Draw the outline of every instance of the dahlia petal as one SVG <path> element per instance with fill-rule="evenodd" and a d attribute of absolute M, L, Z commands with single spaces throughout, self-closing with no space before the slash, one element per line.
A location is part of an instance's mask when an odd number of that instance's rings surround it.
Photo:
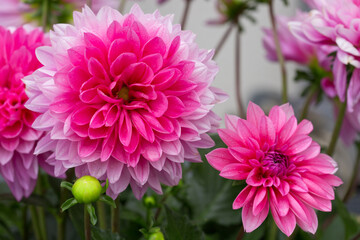
<path fill-rule="evenodd" d="M 260 120 L 260 139 L 261 139 L 270 145 L 273 145 L 275 141 L 275 129 L 273 124 L 270 118 L 266 116 L 262 116 Z"/>
<path fill-rule="evenodd" d="M 101 161 L 103 162 L 107 160 L 111 155 L 115 147 L 117 138 L 116 134 L 116 130 L 114 128 L 109 135 L 104 139 L 102 146 L 101 157 Z"/>
<path fill-rule="evenodd" d="M 317 157 L 320 153 L 321 148 L 319 144 L 313 141 L 312 141 L 311 145 L 304 151 L 301 154 L 305 160 L 307 159 L 311 159 Z"/>
<path fill-rule="evenodd" d="M 160 117 L 167 111 L 168 107 L 168 100 L 166 96 L 162 93 L 160 92 L 156 92 L 158 98 L 152 101 L 151 102 L 150 100 L 148 104 L 151 110 L 151 113 L 156 117 Z"/>
<path fill-rule="evenodd" d="M 313 126 L 311 122 L 305 119 L 301 121 L 298 125 L 295 133 L 293 134 L 296 135 L 307 135 L 311 133 L 313 129 Z"/>
<path fill-rule="evenodd" d="M 297 193 L 297 195 L 303 202 L 316 209 L 326 212 L 331 212 L 332 209 L 331 202 L 330 200 L 319 197 L 310 193 L 306 193 L 308 192 L 304 193 Z"/>
<path fill-rule="evenodd" d="M 324 182 L 326 182 L 330 185 L 336 187 L 337 187 L 344 183 L 343 182 L 340 178 L 334 175 L 326 174 L 327 175 L 323 175 L 320 177 L 326 181 Z"/>
<path fill-rule="evenodd" d="M 8 162 L 8 163 L 1 165 L 0 166 L 0 172 L 3 177 L 6 181 L 13 182 L 15 181 L 15 173 L 14 164 L 12 162 Z"/>
<path fill-rule="evenodd" d="M 97 59 L 92 57 L 92 58 L 89 59 L 88 63 L 88 67 L 89 73 L 93 76 L 103 80 L 107 83 L 110 81 L 107 73 L 102 64 Z"/>
<path fill-rule="evenodd" d="M 153 161 L 149 162 L 152 167 L 159 171 L 161 171 L 162 170 L 166 160 L 168 159 L 166 158 L 165 154 L 163 154 L 158 161 Z"/>
<path fill-rule="evenodd" d="M 8 151 L 1 147 L 0 148 L 0 164 L 3 165 L 7 164 L 11 159 L 13 157 L 13 153 L 12 151 Z"/>
<path fill-rule="evenodd" d="M 116 183 L 120 178 L 121 175 L 123 171 L 122 170 L 124 166 L 124 164 L 116 160 L 111 158 L 108 163 L 107 170 L 107 177 L 109 181 L 110 184 Z"/>
<path fill-rule="evenodd" d="M 135 54 L 128 52 L 124 52 L 126 53 L 122 53 L 115 58 L 110 67 L 110 72 L 113 77 L 119 76 L 128 66 L 136 62 L 137 60 L 137 58 Z M 113 46 L 112 44 L 110 48 Z M 110 56 L 109 58 L 111 58 Z"/>
<path fill-rule="evenodd" d="M 90 175 L 98 179 L 100 179 L 106 172 L 108 165 L 108 161 L 102 162 L 97 160 L 97 161 L 87 163 L 87 165 Z"/>
<path fill-rule="evenodd" d="M 288 194 L 290 190 L 290 186 L 288 182 L 284 181 L 283 180 L 277 188 L 283 197 L 284 196 Z"/>
<path fill-rule="evenodd" d="M 164 153 L 171 155 L 177 155 L 181 152 L 182 148 L 182 146 L 180 140 L 177 140 L 173 141 L 165 142 L 167 141 L 161 141 L 161 148 Z"/>
<path fill-rule="evenodd" d="M 248 184 L 252 186 L 257 187 L 263 185 L 264 179 L 262 177 L 262 172 L 261 168 L 255 168 L 251 170 L 247 177 L 246 182 Z"/>
<path fill-rule="evenodd" d="M 129 168 L 130 173 L 132 176 L 136 181 L 136 182 L 142 186 L 147 182 L 150 172 L 150 167 L 148 161 L 145 160 L 141 158 L 140 159 L 137 165 L 133 168 Z"/>
<path fill-rule="evenodd" d="M 221 176 L 228 179 L 237 180 L 242 180 L 247 179 L 248 176 L 250 171 L 253 169 L 246 164 L 236 163 L 232 163 L 227 165 L 221 170 L 220 175 Z"/>
<path fill-rule="evenodd" d="M 242 214 L 243 223 L 245 232 L 251 232 L 253 231 L 261 225 L 266 218 L 268 214 L 269 210 L 269 204 L 266 200 L 266 203 L 264 209 L 257 216 L 253 215 L 252 206 L 250 203 L 247 204 L 243 207 Z"/>
<path fill-rule="evenodd" d="M 125 146 L 129 146 L 130 142 L 131 142 L 132 132 L 132 126 L 130 118 L 126 110 L 123 110 L 120 115 L 119 126 L 119 139 L 121 143 Z"/>
<path fill-rule="evenodd" d="M 15 123 L 10 126 L 6 127 L 5 129 L 1 131 L 1 135 L 6 138 L 14 138 L 18 136 L 21 132 L 23 128 L 23 123 L 20 121 L 16 121 Z"/>
<path fill-rule="evenodd" d="M 180 70 L 179 70 L 175 68 L 167 68 L 169 69 L 164 69 L 158 72 L 154 77 L 151 83 L 155 86 L 156 90 L 160 91 L 168 88 L 172 85 L 179 79 L 182 74 L 181 74 Z"/>
<path fill-rule="evenodd" d="M 265 114 L 261 108 L 257 105 L 250 101 L 248 105 L 247 112 L 247 120 L 251 122 L 256 126 L 260 126 L 260 121 L 263 116 L 265 116 Z"/>
<path fill-rule="evenodd" d="M 86 106 L 81 108 L 80 109 L 73 112 L 71 120 L 72 122 L 77 124 L 80 125 L 84 125 L 89 123 L 96 111 L 96 109 L 91 107 Z"/>
<path fill-rule="evenodd" d="M 300 227 L 301 228 L 305 231 L 309 232 L 313 234 L 315 234 L 318 226 L 318 221 L 317 216 L 314 210 L 306 206 L 304 206 L 307 210 L 310 218 L 308 222 L 305 222 L 300 219 L 297 218 L 297 222 Z"/>
<path fill-rule="evenodd" d="M 254 216 L 260 215 L 259 214 L 269 203 L 267 196 L 267 189 L 264 187 L 260 187 L 257 191 L 255 195 L 255 197 L 253 203 L 253 207 L 252 211 Z"/>
<path fill-rule="evenodd" d="M 253 151 L 247 148 L 239 147 L 231 147 L 227 149 L 233 157 L 238 161 L 242 162 L 246 160 L 246 159 L 250 159 L 254 157 L 255 157 L 256 153 Z"/>
<path fill-rule="evenodd" d="M 298 166 L 306 169 L 311 172 L 316 172 L 324 174 L 334 174 L 337 170 L 337 165 L 335 161 L 330 157 L 324 154 L 320 154 L 316 157 L 311 159 L 305 160 L 300 162 Z"/>
<path fill-rule="evenodd" d="M 163 64 L 163 56 L 159 53 L 153 53 L 155 54 L 148 55 L 142 58 L 141 61 L 145 63 L 150 67 L 151 67 L 154 73 L 156 73 L 162 68 Z"/>
<path fill-rule="evenodd" d="M 147 123 L 145 122 L 144 122 L 139 113 L 133 111 L 133 112 L 130 113 L 130 117 L 134 127 L 137 129 L 141 136 L 145 139 L 150 142 L 154 142 L 155 138 L 154 133 Z"/>
<path fill-rule="evenodd" d="M 85 47 L 83 46 L 74 46 L 76 47 L 69 48 L 67 51 L 67 53 L 71 62 L 73 65 L 74 66 L 82 66 L 82 67 L 86 66 L 86 62 L 84 57 Z"/>
<path fill-rule="evenodd" d="M 105 118 L 106 119 L 105 126 L 109 127 L 114 125 L 115 123 L 118 119 L 120 115 L 120 111 L 119 106 L 115 105 L 111 106 L 106 115 Z"/>
<path fill-rule="evenodd" d="M 274 127 L 275 127 L 275 131 L 278 133 L 282 128 L 286 122 L 286 117 L 285 113 L 280 107 L 276 106 L 272 108 L 269 113 L 269 117 L 273 123 Z"/>
<path fill-rule="evenodd" d="M 134 131 L 130 140 L 130 142 L 128 146 L 124 146 L 124 150 L 129 153 L 134 153 L 138 148 L 139 143 L 140 139 L 140 136 L 138 132 Z"/>
<path fill-rule="evenodd" d="M 242 119 L 240 119 L 237 124 L 237 133 L 240 138 L 239 140 L 245 141 L 251 137 L 255 139 L 259 139 L 260 138 L 260 134 L 258 130 L 254 125 L 247 121 Z"/>
<path fill-rule="evenodd" d="M 167 97 L 169 107 L 170 106 L 164 114 L 169 117 L 174 118 L 178 118 L 183 114 L 185 110 L 185 106 L 183 102 L 177 97 L 173 96 L 168 96 L 170 97 Z"/>
<path fill-rule="evenodd" d="M 292 137 L 295 132 L 297 128 L 297 122 L 296 117 L 292 116 L 293 117 L 290 117 L 281 129 L 279 133 L 278 132 L 278 137 L 279 145 L 286 143 L 286 141 Z"/>
<path fill-rule="evenodd" d="M 273 202 L 271 200 L 270 202 L 270 206 L 272 215 L 275 222 L 281 231 L 288 236 L 290 236 L 293 232 L 295 228 L 296 224 L 296 218 L 294 214 L 293 214 L 290 210 L 286 216 L 282 216 L 280 217 L 277 211 Z"/>
<path fill-rule="evenodd" d="M 287 182 L 290 184 L 290 187 L 292 191 L 303 192 L 308 192 L 308 188 L 304 181 L 303 180 L 300 176 L 288 176 Z"/>
<path fill-rule="evenodd" d="M 281 217 L 287 216 L 290 209 L 290 206 L 287 196 L 283 196 L 277 191 L 272 188 L 269 189 L 270 195 L 270 202 L 272 202 L 277 211 L 278 215 Z"/>
<path fill-rule="evenodd" d="M 347 80 L 346 79 L 347 77 L 346 72 L 346 68 L 344 64 L 340 62 L 341 61 L 337 58 L 335 58 L 333 66 L 334 79 L 334 83 L 337 94 L 342 102 L 345 100 L 346 84 Z"/>
<path fill-rule="evenodd" d="M 308 225 L 312 225 L 311 224 L 312 217 L 310 212 L 309 212 L 307 207 L 300 201 L 294 197 L 293 196 L 292 194 L 288 194 L 287 197 L 289 201 L 290 205 L 290 208 L 297 218 Z"/>
<path fill-rule="evenodd" d="M 162 149 L 160 144 L 156 141 L 152 142 L 154 143 L 143 142 L 142 144 L 143 150 L 142 156 L 146 159 L 150 161 L 158 161 L 160 158 L 162 154 Z"/>
<path fill-rule="evenodd" d="M 312 141 L 311 137 L 310 137 L 306 135 L 299 135 L 295 136 L 289 140 L 289 147 L 286 152 L 290 155 L 294 155 L 301 152 L 305 150 L 311 145 Z"/>
<path fill-rule="evenodd" d="M 16 149 L 19 153 L 29 153 L 34 149 L 35 143 L 36 142 L 30 141 L 20 141 L 19 144 Z"/>
<path fill-rule="evenodd" d="M 218 129 L 218 133 L 220 137 L 225 144 L 230 147 L 236 147 L 240 145 L 241 147 L 242 143 L 238 136 L 235 132 L 225 129 Z"/>
<path fill-rule="evenodd" d="M 118 195 L 118 194 L 122 192 L 126 189 L 130 182 L 131 178 L 131 176 L 129 172 L 126 168 L 123 167 L 121 173 L 121 174 L 117 182 L 113 184 L 110 184 L 109 187 L 116 195 L 117 197 Z"/>
<path fill-rule="evenodd" d="M 142 52 L 143 56 L 146 56 L 151 55 L 157 53 L 161 55 L 162 56 L 164 56 L 166 51 L 166 46 L 163 40 L 159 37 L 155 37 L 151 39 L 144 45 Z"/>
<path fill-rule="evenodd" d="M 234 115 L 230 115 L 226 114 L 225 117 L 225 124 L 226 128 L 234 132 L 238 131 L 237 130 L 238 122 L 240 118 Z"/>
<path fill-rule="evenodd" d="M 19 138 L 11 138 L 9 139 L 4 140 L 6 141 L 2 141 L 0 142 L 2 147 L 3 148 L 7 151 L 11 152 L 15 150 L 16 150 L 19 145 Z"/>
<path fill-rule="evenodd" d="M 326 199 L 333 200 L 335 197 L 333 188 L 323 179 L 313 174 L 308 173 L 304 173 L 303 175 L 303 179 L 306 184 L 307 184 L 309 191 L 309 192 L 313 193 L 313 194 Z"/>

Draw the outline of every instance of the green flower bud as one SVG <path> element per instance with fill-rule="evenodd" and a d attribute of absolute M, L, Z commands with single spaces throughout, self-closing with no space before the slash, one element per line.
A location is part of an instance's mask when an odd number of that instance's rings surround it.
<path fill-rule="evenodd" d="M 164 234 L 163 236 L 162 232 L 158 231 L 160 232 L 156 232 L 151 234 L 150 235 L 148 239 L 149 240 L 164 240 Z"/>
<path fill-rule="evenodd" d="M 72 188 L 72 193 L 77 201 L 79 202 L 77 203 L 83 203 L 85 204 L 94 202 L 98 200 L 101 195 L 102 187 L 99 181 L 95 178 L 91 176 L 84 176 L 79 179 L 78 178 Z"/>
<path fill-rule="evenodd" d="M 152 196 L 145 196 L 147 197 L 143 198 L 144 205 L 148 208 L 152 208 L 156 207 L 156 201 L 154 197 Z"/>

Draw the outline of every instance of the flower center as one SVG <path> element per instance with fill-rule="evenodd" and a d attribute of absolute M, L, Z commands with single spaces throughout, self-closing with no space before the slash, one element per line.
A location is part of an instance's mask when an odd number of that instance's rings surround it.
<path fill-rule="evenodd" d="M 278 175 L 276 176 L 281 176 L 285 175 L 289 166 L 289 157 L 286 155 L 276 151 L 272 151 L 267 153 L 262 161 L 264 169 L 265 169 L 273 176 Z"/>
<path fill-rule="evenodd" d="M 121 98 L 125 100 L 123 101 L 128 101 L 129 99 L 129 88 L 125 86 L 121 86 L 123 87 L 117 92 L 117 95 L 116 93 L 117 98 Z"/>

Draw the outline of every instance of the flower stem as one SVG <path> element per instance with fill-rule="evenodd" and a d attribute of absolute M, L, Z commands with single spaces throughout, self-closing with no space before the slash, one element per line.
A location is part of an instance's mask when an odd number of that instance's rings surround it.
<path fill-rule="evenodd" d="M 43 0 L 42 7 L 42 27 L 44 32 L 46 32 L 48 24 L 49 17 L 50 1 L 51 0 Z"/>
<path fill-rule="evenodd" d="M 171 195 L 171 192 L 172 188 L 170 187 L 168 188 L 167 188 L 159 203 L 159 206 L 156 211 L 154 217 L 154 221 L 157 221 L 158 217 L 159 218 L 162 208 L 163 205 L 164 207 L 164 204 L 169 196 Z"/>
<path fill-rule="evenodd" d="M 245 233 L 244 230 L 243 224 L 242 224 L 237 236 L 236 240 L 242 240 L 244 236 Z"/>
<path fill-rule="evenodd" d="M 332 135 L 328 148 L 326 153 L 327 155 L 332 156 L 334 153 L 336 145 L 341 129 L 344 117 L 345 117 L 347 102 L 347 100 L 346 100 L 342 103 L 341 103 L 339 111 L 337 118 Z"/>
<path fill-rule="evenodd" d="M 350 183 L 343 199 L 343 202 L 346 203 L 350 198 L 356 187 L 357 180 L 358 178 L 358 174 L 360 170 L 360 144 L 358 143 L 356 143 L 357 149 L 357 155 L 355 165 L 353 169 L 352 175 L 350 181 Z"/>
<path fill-rule="evenodd" d="M 238 109 L 238 113 L 241 118 L 244 118 L 244 112 L 242 104 L 241 93 L 241 67 L 240 69 L 241 61 L 241 44 L 240 39 L 241 31 L 239 27 L 236 33 L 235 46 L 235 86 L 237 105 Z"/>
<path fill-rule="evenodd" d="M 104 202 L 98 201 L 96 202 L 98 214 L 99 220 L 100 229 L 106 230 L 105 229 L 107 228 L 106 219 L 105 206 Z"/>
<path fill-rule="evenodd" d="M 123 13 L 125 8 L 126 2 L 126 0 L 121 0 L 119 8 L 119 12 L 122 13 Z"/>
<path fill-rule="evenodd" d="M 119 233 L 119 204 L 120 206 L 119 198 L 116 198 L 115 200 L 116 208 L 111 208 L 111 229 L 113 233 Z"/>
<path fill-rule="evenodd" d="M 299 120 L 301 121 L 302 120 L 306 118 L 312 101 L 314 98 L 318 93 L 319 88 L 317 87 L 312 87 L 309 94 L 308 95 L 304 103 L 301 115 Z"/>
<path fill-rule="evenodd" d="M 181 26 L 184 31 L 186 24 L 188 17 L 190 7 L 192 0 L 185 0 L 185 7 L 182 18 L 181 22 Z"/>
<path fill-rule="evenodd" d="M 90 216 L 87 210 L 87 204 L 84 204 L 84 228 L 85 236 L 85 240 L 91 240 L 91 231 L 90 220 Z"/>
<path fill-rule="evenodd" d="M 26 205 L 25 204 L 22 210 L 22 225 L 23 229 L 22 238 L 23 240 L 27 240 L 28 239 L 29 231 L 27 222 L 28 210 L 28 206 Z"/>
<path fill-rule="evenodd" d="M 45 218 L 44 208 L 37 206 L 39 207 L 35 207 L 37 214 L 38 219 L 38 223 L 40 234 L 42 239 L 47 239 L 46 227 Z M 41 196 L 42 195 L 44 194 L 43 189 L 43 181 L 44 181 L 43 177 L 39 172 L 38 179 L 35 189 L 35 193 L 36 193 Z"/>
<path fill-rule="evenodd" d="M 43 240 L 42 236 L 40 232 L 40 228 L 37 214 L 36 207 L 34 206 L 29 206 L 30 211 L 31 215 L 31 218 L 34 231 L 36 239 L 39 240 Z"/>
<path fill-rule="evenodd" d="M 275 240 L 277 239 L 278 229 L 276 224 L 274 220 L 272 219 L 274 218 L 271 218 L 271 222 L 268 234 L 266 239 L 269 240 Z"/>
<path fill-rule="evenodd" d="M 281 49 L 280 44 L 277 28 L 276 21 L 274 13 L 273 0 L 269 0 L 269 11 L 271 22 L 276 50 L 278 60 L 280 65 L 282 80 L 282 99 L 283 103 L 284 103 L 288 102 L 287 89 L 287 75 L 286 70 L 284 57 Z"/>
<path fill-rule="evenodd" d="M 92 8 L 92 0 L 86 0 L 86 2 L 90 9 Z"/>
<path fill-rule="evenodd" d="M 215 59 L 218 54 L 224 45 L 224 44 L 228 38 L 232 30 L 234 25 L 232 24 L 234 23 L 230 23 L 228 29 L 227 29 L 217 45 L 216 44 L 215 52 L 213 58 Z"/>

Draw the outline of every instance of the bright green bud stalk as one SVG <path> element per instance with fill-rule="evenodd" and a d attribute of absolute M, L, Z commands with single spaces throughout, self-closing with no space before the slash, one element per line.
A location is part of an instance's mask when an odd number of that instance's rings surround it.
<path fill-rule="evenodd" d="M 94 202 L 98 200 L 101 195 L 102 189 L 102 187 L 99 181 L 95 178 L 91 176 L 84 176 L 79 179 L 77 179 L 72 188 L 72 193 L 77 201 L 79 202 L 77 203 L 82 203 L 86 204 Z"/>
<path fill-rule="evenodd" d="M 152 233 L 148 239 L 149 240 L 164 240 L 164 234 L 163 236 L 162 232 L 159 231 L 159 232 Z"/>

